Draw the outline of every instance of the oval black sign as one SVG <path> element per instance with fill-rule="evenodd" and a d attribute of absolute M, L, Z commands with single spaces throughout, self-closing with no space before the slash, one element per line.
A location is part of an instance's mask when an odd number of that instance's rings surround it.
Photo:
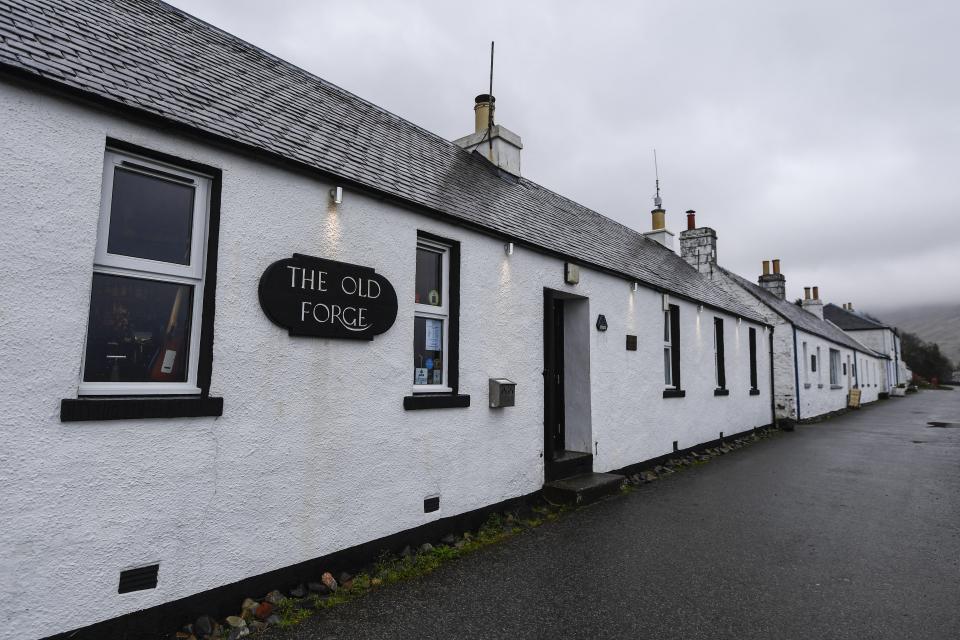
<path fill-rule="evenodd" d="M 396 292 L 388 280 L 371 268 L 294 253 L 293 257 L 274 262 L 264 271 L 259 284 L 259 300 L 264 312 L 271 321 L 288 330 L 290 336 L 305 336 L 372 340 L 374 336 L 384 333 L 392 326 L 396 318 L 398 307 Z"/>

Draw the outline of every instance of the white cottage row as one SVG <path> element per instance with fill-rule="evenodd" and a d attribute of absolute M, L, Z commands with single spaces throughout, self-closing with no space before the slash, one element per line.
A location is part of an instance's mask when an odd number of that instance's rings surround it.
<path fill-rule="evenodd" d="M 493 97 L 477 97 L 477 132 L 453 144 L 167 5 L 147 1 L 58 3 L 34 0 L 6 5 L 0 20 L 0 111 L 7 126 L 0 142 L 6 168 L 0 177 L 3 271 L 3 476 L 0 591 L 8 604 L 8 629 L 19 637 L 42 637 L 83 627 L 95 637 L 102 621 L 199 597 L 213 601 L 309 572 L 331 554 L 366 553 L 537 493 L 554 477 L 627 469 L 664 455 L 770 424 L 778 415 L 803 418 L 839 408 L 852 375 L 833 368 L 835 346 L 843 367 L 871 352 L 789 320 L 749 287 L 726 287 L 670 250 L 660 207 L 648 238 L 521 177 L 519 137 L 492 122 Z M 784 363 L 791 321 L 817 370 L 790 415 L 784 389 L 799 380 Z"/>

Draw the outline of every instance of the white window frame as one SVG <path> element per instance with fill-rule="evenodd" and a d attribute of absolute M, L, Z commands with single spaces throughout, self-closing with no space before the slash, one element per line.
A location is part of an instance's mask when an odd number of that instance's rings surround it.
<path fill-rule="evenodd" d="M 198 371 L 204 290 L 204 273 L 206 262 L 210 206 L 210 188 L 212 177 L 148 158 L 107 148 L 104 158 L 100 213 L 93 273 L 193 286 L 187 378 L 186 382 L 87 382 L 83 380 L 86 366 L 86 338 L 81 363 L 78 396 L 118 395 L 199 395 Z M 107 251 L 112 203 L 114 172 L 121 166 L 126 170 L 161 179 L 164 175 L 158 175 L 148 170 L 174 175 L 192 183 L 195 190 L 192 229 L 190 264 L 184 265 L 114 254 Z M 124 161 L 143 167 L 146 171 L 127 165 L 123 166 Z M 88 324 L 90 310 L 88 305 Z"/>
<path fill-rule="evenodd" d="M 438 306 L 414 302 L 414 318 L 440 319 L 443 324 L 442 353 L 442 384 L 412 385 L 413 394 L 434 393 L 448 393 L 453 391 L 448 382 L 449 368 L 449 335 L 450 325 L 449 302 L 450 245 L 420 237 L 417 241 L 417 250 L 422 249 L 441 254 L 441 305 Z"/>
<path fill-rule="evenodd" d="M 664 364 L 665 382 L 664 384 L 666 389 L 675 389 L 672 352 L 673 347 L 672 342 L 671 311 L 668 309 L 663 311 L 664 325 Z M 669 382 L 666 382 L 666 376 L 669 372 Z"/>
<path fill-rule="evenodd" d="M 809 376 L 810 362 L 808 358 L 808 345 L 806 341 L 803 341 L 802 346 L 804 366 L 804 383 L 807 384 L 809 383 Z"/>
<path fill-rule="evenodd" d="M 839 350 L 833 349 L 832 348 L 828 350 L 830 364 L 829 377 L 831 386 L 840 386 L 841 370 L 841 355 Z"/>

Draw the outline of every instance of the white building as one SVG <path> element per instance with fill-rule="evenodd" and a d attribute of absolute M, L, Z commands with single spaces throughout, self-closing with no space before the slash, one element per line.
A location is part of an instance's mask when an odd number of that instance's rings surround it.
<path fill-rule="evenodd" d="M 887 360 L 883 362 L 884 368 L 876 377 L 884 379 L 883 393 L 890 393 L 891 389 L 901 383 L 909 382 L 906 365 L 903 361 L 899 334 L 896 328 L 883 323 L 854 310 L 852 303 L 845 303 L 842 308 L 828 303 L 824 308 L 824 317 L 853 336 L 857 341 L 886 356 Z"/>
<path fill-rule="evenodd" d="M 144 610 L 188 613 L 192 597 L 234 608 L 244 595 L 301 581 L 334 559 L 432 535 L 497 505 L 537 493 L 548 478 L 581 471 L 606 472 L 772 423 L 770 322 L 760 310 L 714 286 L 671 251 L 652 240 L 519 176 L 519 137 L 502 129 L 473 153 L 169 6 L 144 0 L 115 2 L 33 0 L 9 4 L 0 20 L 0 145 L 5 165 L 0 180 L 3 318 L 0 473 L 6 487 L 0 503 L 0 593 L 7 604 L 4 637 L 38 638 Z M 492 378 L 515 382 L 515 397 L 492 395 Z"/>
<path fill-rule="evenodd" d="M 851 389 L 860 389 L 862 404 L 877 400 L 881 391 L 885 389 L 881 375 L 886 369 L 884 357 L 854 339 L 824 318 L 818 287 L 805 287 L 806 295 L 802 307 L 786 300 L 786 280 L 780 269 L 780 260 L 773 260 L 772 274 L 769 261 L 763 262 L 763 272 L 756 285 L 718 265 L 717 257 L 717 233 L 710 227 L 696 227 L 695 212 L 688 210 L 688 228 L 680 234 L 682 256 L 703 275 L 748 305 L 774 327 L 772 336 L 773 346 L 775 410 L 778 418 L 804 421 L 814 419 L 847 408 Z"/>

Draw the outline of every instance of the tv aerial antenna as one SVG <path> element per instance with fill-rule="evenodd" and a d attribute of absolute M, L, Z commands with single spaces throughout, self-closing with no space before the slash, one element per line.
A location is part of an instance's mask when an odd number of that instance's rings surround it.
<path fill-rule="evenodd" d="M 654 197 L 654 203 L 656 208 L 658 209 L 662 208 L 662 199 L 660 195 L 659 178 L 658 164 L 656 150 L 654 147 L 653 152 L 655 168 L 655 175 L 656 193 Z"/>
<path fill-rule="evenodd" d="M 494 59 L 494 48 L 495 42 L 491 40 L 490 57 L 489 97 L 490 103 L 488 113 L 488 125 L 487 130 L 488 144 L 491 156 L 492 158 L 492 149 L 493 145 L 492 140 L 492 134 L 494 106 L 493 83 Z"/>

